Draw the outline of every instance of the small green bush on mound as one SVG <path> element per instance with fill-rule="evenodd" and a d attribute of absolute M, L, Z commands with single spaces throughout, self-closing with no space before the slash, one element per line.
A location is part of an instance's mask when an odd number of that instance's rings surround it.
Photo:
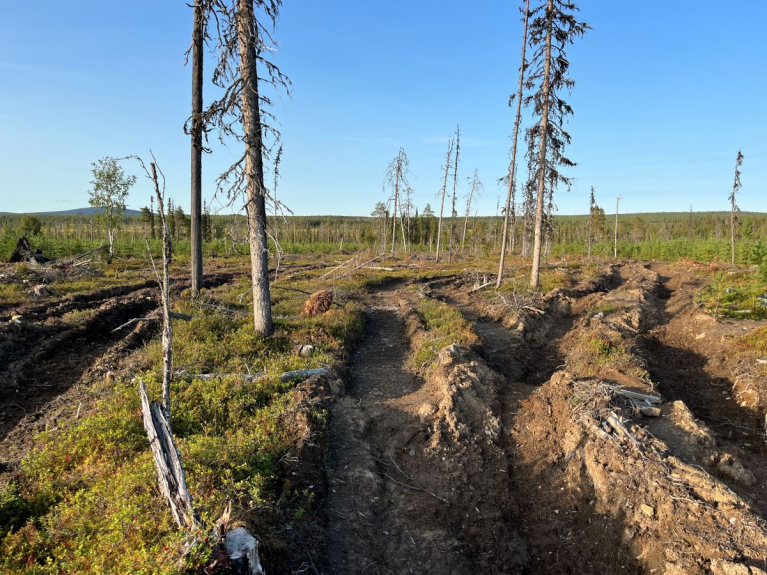
<path fill-rule="evenodd" d="M 420 371 L 433 362 L 437 355 L 439 350 L 454 343 L 461 345 L 468 346 L 480 343 L 480 339 L 474 332 L 471 325 L 458 310 L 447 304 L 431 298 L 425 297 L 417 301 L 416 310 L 423 319 L 426 331 L 416 335 L 412 354 L 409 363 L 409 368 Z"/>

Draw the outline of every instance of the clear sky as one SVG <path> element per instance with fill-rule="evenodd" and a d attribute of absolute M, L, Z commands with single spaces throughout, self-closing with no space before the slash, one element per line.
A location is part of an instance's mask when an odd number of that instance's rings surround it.
<path fill-rule="evenodd" d="M 386 165 L 402 145 L 409 156 L 416 206 L 436 205 L 446 140 L 459 123 L 462 131 L 461 194 L 468 193 L 468 178 L 476 168 L 486 188 L 478 206 L 480 214 L 494 214 L 501 190 L 495 181 L 506 172 L 514 114 L 506 103 L 516 84 L 521 38 L 520 1 L 336 0 L 322 2 L 286 0 L 278 27 L 278 63 L 294 83 L 294 93 L 276 106 L 285 143 L 279 196 L 297 214 L 367 215 L 385 195 L 381 188 Z M 576 112 L 570 123 L 573 190 L 556 194 L 559 214 L 586 213 L 590 186 L 596 186 L 598 203 L 611 211 L 619 194 L 622 212 L 727 210 L 737 149 L 745 154 L 740 208 L 767 212 L 767 127 L 764 23 L 767 19 L 767 1 L 745 0 L 734 4 L 699 0 L 650 1 L 580 0 L 581 17 L 594 28 L 568 51 L 576 87 L 568 100 Z M 184 1 L 135 0 L 128 2 L 85 0 L 5 3 L 0 26 L 0 211 L 25 212 L 79 208 L 87 205 L 91 163 L 101 156 L 147 155 L 152 148 L 167 177 L 169 195 L 189 211 L 189 141 L 181 128 L 190 111 L 191 70 L 184 67 L 184 53 L 190 43 L 192 14 Z M 215 177 L 240 154 L 236 143 L 204 157 L 204 197 L 211 201 Z M 141 178 L 130 194 L 129 207 L 148 205 L 150 188 Z"/>

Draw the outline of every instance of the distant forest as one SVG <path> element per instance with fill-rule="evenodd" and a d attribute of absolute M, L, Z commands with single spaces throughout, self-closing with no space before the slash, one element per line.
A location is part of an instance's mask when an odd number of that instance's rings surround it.
<path fill-rule="evenodd" d="M 618 218 L 618 256 L 651 259 L 674 259 L 683 257 L 704 261 L 729 259 L 730 212 L 620 214 Z M 365 249 L 382 251 L 391 249 L 391 217 L 385 209 L 379 209 L 374 216 L 305 216 L 269 217 L 270 249 L 275 250 L 275 240 L 284 253 L 321 253 L 350 252 Z M 20 236 L 26 235 L 47 254 L 54 257 L 75 255 L 96 247 L 106 238 L 97 215 L 0 215 L 0 256 L 6 261 Z M 499 253 L 503 218 L 499 216 L 445 218 L 446 229 L 453 223 L 452 251 L 457 254 L 489 255 Z M 244 215 L 210 215 L 206 209 L 202 219 L 205 257 L 217 257 L 247 253 L 247 227 Z M 587 254 L 588 215 L 552 217 L 543 254 L 553 258 Z M 116 255 L 124 257 L 141 257 L 145 250 L 145 232 L 154 250 L 159 250 L 159 218 L 145 207 L 140 215 L 127 215 L 123 219 L 117 235 Z M 435 248 L 438 220 L 428 205 L 422 213 L 415 212 L 403 221 L 404 234 L 397 233 L 397 252 L 432 252 Z M 740 212 L 737 230 L 737 261 L 749 264 L 750 253 L 767 238 L 767 213 Z M 595 257 L 612 255 L 616 216 L 598 211 L 594 223 L 592 252 Z M 190 218 L 179 207 L 171 208 L 169 222 L 176 256 L 183 259 L 189 255 Z M 514 253 L 521 254 L 524 247 L 523 220 L 518 217 L 508 243 Z"/>

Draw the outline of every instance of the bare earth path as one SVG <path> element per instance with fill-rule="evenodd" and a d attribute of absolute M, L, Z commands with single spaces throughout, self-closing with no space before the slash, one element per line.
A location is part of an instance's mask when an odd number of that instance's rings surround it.
<path fill-rule="evenodd" d="M 409 447 L 409 443 L 417 429 L 412 417 L 397 406 L 395 401 L 417 391 L 423 382 L 403 367 L 409 350 L 403 321 L 394 304 L 393 292 L 376 294 L 374 305 L 369 312 L 368 335 L 354 358 L 347 395 L 334 408 L 332 431 L 334 445 L 328 506 L 330 523 L 328 534 L 329 559 L 335 573 L 472 573 L 470 559 L 450 532 L 450 520 L 447 504 L 426 493 L 400 484 L 418 486 L 404 474 L 417 479 L 424 489 L 430 489 L 429 470 L 423 468 L 419 453 Z"/>
<path fill-rule="evenodd" d="M 483 405 L 480 413 L 489 413 L 489 405 L 477 401 L 485 399 L 493 404 L 501 400 L 491 387 L 501 380 L 468 350 L 436 359 L 441 367 L 424 379 L 405 368 L 410 349 L 405 323 L 398 306 L 406 292 L 390 289 L 371 295 L 367 335 L 353 361 L 346 394 L 333 408 L 331 427 L 330 491 L 326 509 L 328 519 L 327 552 L 333 573 L 408 573 L 423 574 L 520 573 L 527 557 L 526 545 L 517 532 L 514 501 L 509 497 L 510 464 L 501 445 L 489 439 L 487 432 L 466 410 L 470 405 Z M 481 398 L 475 393 L 487 383 L 488 396 Z"/>

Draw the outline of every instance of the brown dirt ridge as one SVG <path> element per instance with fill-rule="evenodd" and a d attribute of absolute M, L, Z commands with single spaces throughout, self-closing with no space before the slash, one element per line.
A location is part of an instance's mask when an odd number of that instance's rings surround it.
<path fill-rule="evenodd" d="M 739 574 L 767 572 L 767 507 L 761 486 L 767 478 L 763 394 L 765 376 L 752 369 L 733 351 L 736 338 L 766 323 L 715 319 L 701 312 L 692 299 L 703 278 L 680 266 L 634 263 L 608 267 L 597 278 L 554 290 L 526 309 L 505 308 L 475 295 L 459 279 L 435 280 L 419 291 L 394 284 L 369 296 L 368 334 L 355 356 L 348 376 L 332 408 L 328 442 L 325 553 L 328 573 L 664 573 Z M 423 374 L 406 367 L 410 342 L 422 327 L 413 308 L 419 295 L 439 299 L 461 311 L 482 341 L 471 348 L 447 346 Z M 650 396 L 651 402 L 624 395 L 623 389 Z"/>

